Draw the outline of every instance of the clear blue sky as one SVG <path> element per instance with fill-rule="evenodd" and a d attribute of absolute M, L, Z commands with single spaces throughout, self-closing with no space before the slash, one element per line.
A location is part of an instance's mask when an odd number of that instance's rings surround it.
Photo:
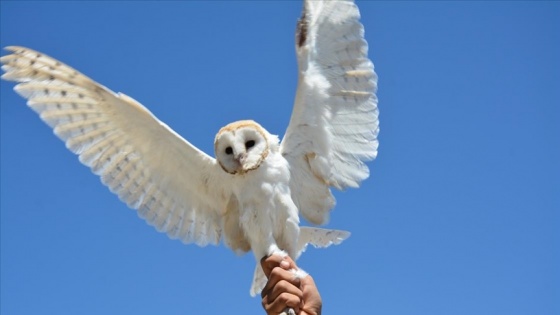
<path fill-rule="evenodd" d="M 341 245 L 324 250 L 308 249 L 299 263 L 315 277 L 323 296 L 325 314 L 470 315 L 498 314 L 555 315 L 560 313 L 560 2 L 380 2 L 358 1 L 379 83 L 381 133 L 378 159 L 370 163 L 371 177 L 358 189 L 336 194 L 338 203 L 328 227 L 351 230 L 353 236 Z M 223 246 L 201 248 L 171 240 L 147 225 L 113 195 L 65 147 L 12 90 L 14 84 L 1 81 L 1 314 L 263 314 L 259 299 L 251 299 L 248 293 L 254 265 L 253 255 L 239 257 Z M 295 23 L 301 9 L 300 1 L 188 2 L 45 2 L 1 1 L 0 6 L 0 45 L 25 45 L 61 60 L 110 88 L 134 97 L 191 142 L 211 155 L 214 135 L 222 125 L 249 117 L 282 137 L 290 116 L 296 83 L 296 64 L 293 45 Z"/>

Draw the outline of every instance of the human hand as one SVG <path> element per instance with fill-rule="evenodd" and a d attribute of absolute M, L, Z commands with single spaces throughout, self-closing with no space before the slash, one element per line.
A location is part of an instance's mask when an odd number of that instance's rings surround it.
<path fill-rule="evenodd" d="M 288 308 L 292 308 L 297 315 L 321 315 L 322 301 L 320 295 L 313 279 L 309 274 L 303 278 L 297 278 L 291 270 L 298 268 L 295 263 L 289 256 L 283 257 L 277 255 L 261 258 L 261 265 L 268 281 L 261 294 L 262 298 L 262 304 L 268 315 L 277 315 L 283 312 Z"/>

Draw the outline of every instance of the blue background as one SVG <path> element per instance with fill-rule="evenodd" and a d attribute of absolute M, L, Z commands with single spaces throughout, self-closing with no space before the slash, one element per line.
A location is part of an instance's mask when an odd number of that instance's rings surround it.
<path fill-rule="evenodd" d="M 341 245 L 324 250 L 309 249 L 298 263 L 315 277 L 324 299 L 324 314 L 560 314 L 560 2 L 380 2 L 358 1 L 373 62 L 379 75 L 380 145 L 378 158 L 370 164 L 371 176 L 360 188 L 336 194 L 338 203 L 328 227 L 350 230 L 353 235 Z M 12 90 L 13 84 L 1 81 L 1 314 L 263 314 L 259 300 L 248 296 L 254 265 L 253 255 L 237 256 L 223 246 L 202 248 L 173 241 L 148 226 L 114 196 L 65 147 Z M 301 2 L 197 2 L 0 2 L 0 45 L 26 45 L 63 61 L 115 91 L 131 95 L 196 146 L 213 156 L 213 137 L 220 127 L 232 121 L 249 118 L 259 122 L 272 133 L 283 135 L 291 113 L 297 77 L 293 44 L 295 25 L 301 11 Z"/>

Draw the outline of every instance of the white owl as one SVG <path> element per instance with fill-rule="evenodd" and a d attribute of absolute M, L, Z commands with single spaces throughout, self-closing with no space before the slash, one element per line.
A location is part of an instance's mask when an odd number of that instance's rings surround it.
<path fill-rule="evenodd" d="M 13 53 L 1 58 L 4 79 L 19 82 L 14 88 L 67 145 L 119 198 L 159 231 L 167 233 L 170 238 L 199 245 L 218 244 L 221 240 L 235 252 L 253 251 L 257 265 L 250 294 L 259 293 L 266 280 L 258 263 L 262 257 L 273 254 L 288 254 L 296 260 L 308 244 L 321 247 L 337 244 L 349 236 L 348 232 L 299 226 L 299 213 L 313 224 L 325 224 L 335 203 L 330 188 L 357 187 L 370 173 L 364 161 L 372 160 L 377 155 L 378 115 L 376 93 L 377 79 L 372 62 L 367 57 L 368 46 L 364 39 L 357 6 L 351 1 L 315 1 L 307 0 L 297 26 L 296 47 L 299 69 L 299 79 L 292 116 L 284 137 L 281 142 L 257 123 L 249 120 L 234 122 L 222 128 L 215 138 L 215 159 L 195 147 L 172 130 L 138 102 L 123 93 L 115 93 L 66 65 L 41 53 L 22 47 L 6 47 Z"/>

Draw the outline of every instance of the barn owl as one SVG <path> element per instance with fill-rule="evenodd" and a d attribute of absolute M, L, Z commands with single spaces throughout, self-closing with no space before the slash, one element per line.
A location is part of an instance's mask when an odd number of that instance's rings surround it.
<path fill-rule="evenodd" d="M 79 159 L 97 175 L 106 186 L 148 223 L 171 238 L 203 246 L 222 243 L 238 253 L 252 251 L 257 261 L 250 293 L 255 296 L 267 282 L 258 262 L 262 257 L 273 254 L 288 255 L 297 260 L 308 244 L 318 247 L 338 244 L 349 236 L 349 232 L 300 226 L 300 214 L 313 225 L 325 224 L 335 203 L 330 187 L 341 189 L 357 186 L 370 175 L 366 162 L 376 158 L 378 143 L 377 75 L 367 55 L 368 49 L 357 6 L 351 1 L 318 1 L 306 0 L 298 23 L 295 41 L 299 79 L 291 118 L 282 141 L 256 122 L 248 120 L 234 122 L 220 129 L 214 140 L 215 158 L 201 151 L 155 117 L 148 109 L 132 98 L 122 93 L 115 93 L 72 68 L 44 54 L 27 48 L 12 46 L 5 48 L 12 53 L 0 58 L 4 72 L 2 79 L 18 82 L 14 90 L 27 99 L 27 103 Z M 304 272 L 295 270 L 296 275 L 302 276 Z"/>

